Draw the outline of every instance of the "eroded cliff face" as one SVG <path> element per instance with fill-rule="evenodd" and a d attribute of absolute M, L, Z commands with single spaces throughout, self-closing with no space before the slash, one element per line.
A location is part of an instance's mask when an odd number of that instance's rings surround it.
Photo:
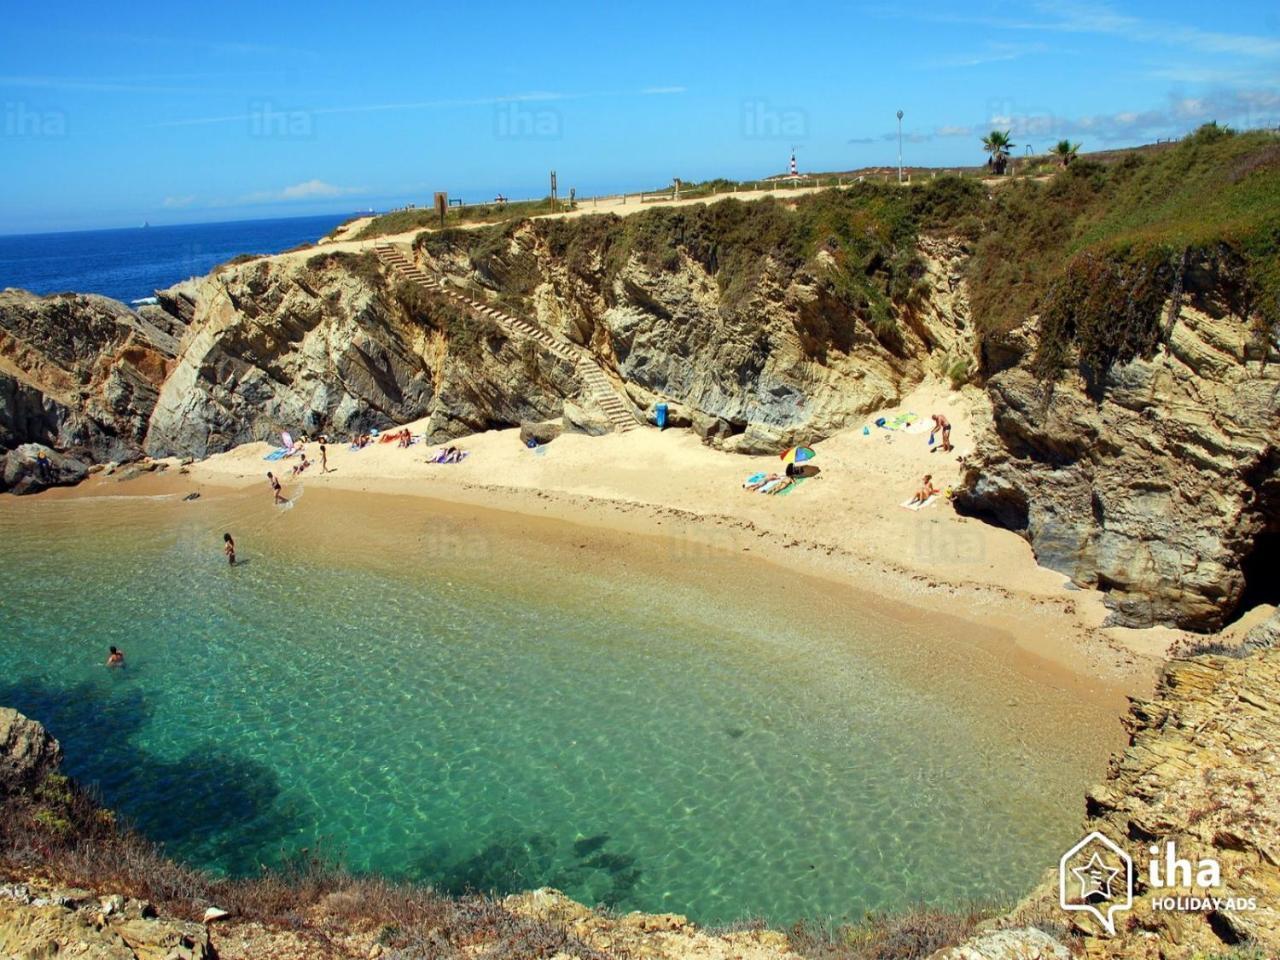
<path fill-rule="evenodd" d="M 0 449 L 7 450 L 31 442 L 68 452 L 88 462 L 136 459 L 161 386 L 167 377 L 178 348 L 179 321 L 157 323 L 106 297 L 68 294 L 39 297 L 19 290 L 0 291 Z"/>
<path fill-rule="evenodd" d="M 716 261 L 696 258 L 678 241 L 658 256 L 618 248 L 619 218 L 589 217 L 572 222 L 526 221 L 477 245 L 470 237 L 434 237 L 415 245 L 420 266 L 535 319 L 544 327 L 590 349 L 618 378 L 641 410 L 661 401 L 676 405 L 710 441 L 726 450 L 747 453 L 772 452 L 798 442 L 813 442 L 862 421 L 867 413 L 895 402 L 930 373 L 940 374 L 973 354 L 967 303 L 961 277 L 965 249 L 959 243 L 923 237 L 918 243 L 918 284 L 928 293 L 908 304 L 896 304 L 880 327 L 833 291 L 834 258 L 824 250 L 800 269 L 765 258 L 726 282 Z"/>
<path fill-rule="evenodd" d="M 564 399 L 578 394 L 570 367 L 552 356 L 526 350 L 495 327 L 464 318 L 436 299 L 403 292 L 369 254 L 320 254 L 264 259 L 215 272 L 182 288 L 182 301 L 190 305 L 190 324 L 173 370 L 160 391 L 144 441 L 150 455 L 204 456 L 250 440 L 275 439 L 281 430 L 339 435 L 431 417 L 430 435 L 446 437 L 560 415 Z"/>
<path fill-rule="evenodd" d="M 1081 835 L 1098 830 L 1128 853 L 1136 865 L 1133 910 L 1117 914 L 1117 936 L 1110 936 L 1082 913 L 1071 914 L 1067 932 L 1078 937 L 1087 957 L 1121 960 L 1180 960 L 1223 955 L 1237 945 L 1255 948 L 1259 957 L 1280 953 L 1280 740 L 1280 648 L 1265 648 L 1243 657 L 1208 656 L 1170 662 L 1152 700 L 1135 702 L 1126 721 L 1131 741 L 1124 753 L 1113 758 L 1105 781 L 1091 789 L 1086 799 L 1087 816 Z M 1213 891 L 1200 888 L 1175 875 L 1171 885 L 1153 888 L 1146 868 L 1154 845 L 1161 852 L 1173 841 L 1178 857 L 1195 864 L 1210 857 L 1220 865 L 1221 886 Z M 1059 909 L 1056 871 L 1001 924 L 1014 924 L 1056 914 L 1060 922 L 1067 920 Z M 1256 909 L 1209 908 L 1186 911 L 1153 908 L 1155 896 L 1163 898 L 1215 897 L 1256 903 Z"/>
<path fill-rule="evenodd" d="M 1153 356 L 1112 368 L 1098 397 L 1075 371 L 1049 384 L 1033 370 L 1037 331 L 1033 320 L 1003 340 L 987 385 L 995 416 L 969 465 L 959 507 L 1024 533 L 1041 563 L 1106 592 L 1113 622 L 1136 627 L 1162 623 L 1202 630 L 1217 629 L 1248 599 L 1274 599 L 1277 536 L 1280 532 L 1280 356 L 1273 343 L 1262 353 L 1250 324 L 1204 301 L 1183 307 Z"/>

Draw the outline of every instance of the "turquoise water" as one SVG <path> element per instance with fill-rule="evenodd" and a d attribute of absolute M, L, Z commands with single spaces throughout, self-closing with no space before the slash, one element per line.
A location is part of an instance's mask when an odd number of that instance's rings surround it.
<path fill-rule="evenodd" d="M 301 848 L 320 849 L 355 868 L 423 880 L 450 890 L 511 890 L 551 884 L 588 903 L 683 912 L 707 922 L 761 914 L 772 921 L 1021 894 L 1072 840 L 1081 815 L 1081 790 L 1101 771 L 1071 743 L 1033 733 L 1020 718 L 1058 716 L 1086 739 L 1114 723 L 1053 685 L 1009 670 L 1007 657 L 871 605 L 866 599 L 714 553 L 614 538 L 380 497 L 374 506 L 311 491 L 287 512 L 244 494 L 181 504 L 176 499 L 0 500 L 0 636 L 7 664 L 0 699 L 44 721 L 63 742 L 68 769 L 180 858 L 221 871 L 245 873 Z M 219 552 L 222 529 L 236 533 L 245 565 L 228 570 Z M 126 670 L 101 667 L 109 643 L 127 651 Z"/>

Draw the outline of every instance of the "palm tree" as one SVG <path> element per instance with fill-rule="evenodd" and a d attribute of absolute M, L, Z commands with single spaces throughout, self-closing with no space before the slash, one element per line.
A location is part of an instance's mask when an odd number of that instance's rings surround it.
<path fill-rule="evenodd" d="M 990 155 L 988 163 L 997 175 L 1003 175 L 1012 149 L 1017 146 L 1010 141 L 1011 131 L 1002 131 L 994 130 L 982 140 L 984 149 Z"/>
<path fill-rule="evenodd" d="M 1069 140 L 1064 139 L 1059 142 L 1051 149 L 1050 154 L 1060 160 L 1064 168 L 1070 164 L 1075 158 L 1081 144 L 1079 143 L 1072 144 Z"/>

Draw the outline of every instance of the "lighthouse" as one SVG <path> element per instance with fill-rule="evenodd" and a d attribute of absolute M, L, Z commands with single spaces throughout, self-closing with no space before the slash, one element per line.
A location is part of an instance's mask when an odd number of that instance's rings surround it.
<path fill-rule="evenodd" d="M 789 177 L 793 179 L 798 179 L 798 167 L 794 147 L 791 153 L 789 165 Z"/>

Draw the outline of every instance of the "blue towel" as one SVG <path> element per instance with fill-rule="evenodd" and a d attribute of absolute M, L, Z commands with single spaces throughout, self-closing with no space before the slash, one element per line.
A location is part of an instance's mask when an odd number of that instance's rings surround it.
<path fill-rule="evenodd" d="M 285 448 L 278 448 L 273 450 L 262 459 L 269 461 L 277 461 L 283 459 L 286 454 Z"/>

